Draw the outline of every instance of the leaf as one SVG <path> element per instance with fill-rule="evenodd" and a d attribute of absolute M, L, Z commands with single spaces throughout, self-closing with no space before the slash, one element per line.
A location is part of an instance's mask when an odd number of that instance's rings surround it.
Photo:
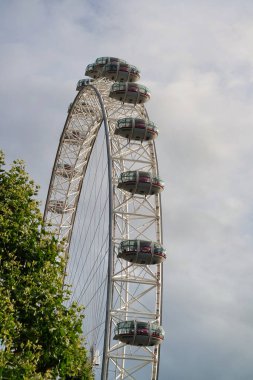
<path fill-rule="evenodd" d="M 0 379 L 25 379 L 29 380 L 54 379 L 94 379 L 81 334 L 82 310 L 75 303 L 67 309 L 63 302 L 71 297 L 69 287 L 62 289 L 62 279 L 64 268 L 64 262 L 61 256 L 61 244 L 48 232 L 42 222 L 42 216 L 39 209 L 39 203 L 36 199 L 38 188 L 25 171 L 24 162 L 16 160 L 10 170 L 4 170 L 4 156 L 0 151 L 0 343 Z"/>

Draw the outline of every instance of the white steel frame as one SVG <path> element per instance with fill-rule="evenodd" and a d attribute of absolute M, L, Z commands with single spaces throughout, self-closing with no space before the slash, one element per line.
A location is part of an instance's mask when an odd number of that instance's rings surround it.
<path fill-rule="evenodd" d="M 124 104 L 109 97 L 109 91 L 113 82 L 107 79 L 103 78 L 92 81 L 83 88 L 77 95 L 70 110 L 61 136 L 50 183 L 45 209 L 44 219 L 53 233 L 60 239 L 65 241 L 64 255 L 67 260 L 69 253 L 69 247 L 79 198 L 84 178 L 93 146 L 100 127 L 103 121 L 107 128 L 109 149 L 108 154 L 111 170 L 111 189 L 112 187 L 110 216 L 111 222 L 111 257 L 109 257 L 109 265 L 107 307 L 104 353 L 101 379 L 138 379 L 138 374 L 146 366 L 150 367 L 149 371 L 151 380 L 158 380 L 159 356 L 159 346 L 147 347 L 139 347 L 127 345 L 113 339 L 113 330 L 117 322 L 127 320 L 144 320 L 161 322 L 162 292 L 162 264 L 156 265 L 138 265 L 130 263 L 122 259 L 117 258 L 117 248 L 121 240 L 130 239 L 152 240 L 162 244 L 161 208 L 160 195 L 133 195 L 123 190 L 117 188 L 118 178 L 121 172 L 131 170 L 149 171 L 154 176 L 158 175 L 158 168 L 154 141 L 143 142 L 131 141 L 114 134 L 115 127 L 118 119 L 126 117 L 136 117 L 148 120 L 147 112 L 143 105 Z M 53 201 L 59 201 L 61 212 L 55 212 Z M 71 176 L 68 168 L 72 170 Z"/>

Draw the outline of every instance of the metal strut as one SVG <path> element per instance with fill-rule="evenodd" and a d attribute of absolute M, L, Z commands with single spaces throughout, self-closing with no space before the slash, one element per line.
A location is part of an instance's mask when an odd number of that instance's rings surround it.
<path fill-rule="evenodd" d="M 102 98 L 99 92 L 95 87 L 91 85 L 95 92 L 98 97 L 102 112 L 106 139 L 107 157 L 108 172 L 109 192 L 109 239 L 108 262 L 107 287 L 107 295 L 106 312 L 104 340 L 104 346 L 102 366 L 101 380 L 106 380 L 108 369 L 108 360 L 107 353 L 109 348 L 110 336 L 109 332 L 110 328 L 110 312 L 112 300 L 112 289 L 111 285 L 112 277 L 113 262 L 112 229 L 112 219 L 113 197 L 112 174 L 112 167 L 111 152 L 109 131 L 107 117 L 106 112 Z"/>

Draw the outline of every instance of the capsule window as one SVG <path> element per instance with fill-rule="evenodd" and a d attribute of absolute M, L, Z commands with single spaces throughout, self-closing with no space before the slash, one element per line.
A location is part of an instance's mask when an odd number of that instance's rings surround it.
<path fill-rule="evenodd" d="M 138 322 L 137 327 L 139 329 L 147 329 L 149 327 L 148 324 L 149 323 L 142 322 Z"/>
<path fill-rule="evenodd" d="M 152 243 L 148 241 L 140 241 L 140 247 L 141 251 L 151 252 L 151 247 Z"/>
<path fill-rule="evenodd" d="M 129 181 L 134 180 L 136 180 L 136 172 L 127 172 L 122 174 L 124 175 L 122 176 L 123 180 Z"/>
<path fill-rule="evenodd" d="M 97 58 L 96 61 L 96 63 L 101 64 L 106 63 L 106 58 L 104 57 L 100 57 L 102 58 Z"/>
<path fill-rule="evenodd" d="M 137 247 L 137 241 L 133 240 L 128 242 L 128 247 L 130 250 L 138 248 Z"/>
<path fill-rule="evenodd" d="M 117 332 L 115 333 L 123 334 L 130 333 L 130 332 L 134 333 L 134 322 L 132 321 L 125 321 L 127 322 L 122 322 L 118 323 L 118 324 L 115 330 Z"/>
<path fill-rule="evenodd" d="M 140 171 L 139 173 L 139 177 L 142 178 L 150 178 L 151 176 L 152 175 L 148 172 L 144 172 Z"/>

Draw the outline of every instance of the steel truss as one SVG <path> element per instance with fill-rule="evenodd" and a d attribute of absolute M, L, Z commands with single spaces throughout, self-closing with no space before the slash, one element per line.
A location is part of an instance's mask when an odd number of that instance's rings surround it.
<path fill-rule="evenodd" d="M 110 214 L 112 231 L 111 235 L 111 256 L 109 266 L 108 291 L 103 364 L 102 379 L 138 379 L 148 374 L 152 380 L 158 379 L 159 355 L 159 346 L 139 347 L 127 345 L 113 339 L 115 325 L 120 321 L 137 319 L 161 322 L 162 290 L 162 264 L 156 265 L 140 265 L 132 264 L 122 259 L 117 258 L 117 251 L 119 243 L 124 239 L 133 239 L 152 240 L 162 244 L 160 195 L 133 195 L 123 190 L 117 188 L 118 180 L 120 173 L 130 170 L 150 171 L 154 176 L 158 174 L 157 158 L 153 141 L 144 142 L 130 141 L 114 134 L 115 127 L 118 119 L 128 117 L 135 117 L 148 120 L 148 115 L 143 105 L 124 104 L 109 97 L 109 91 L 113 82 L 103 78 L 88 83 L 77 95 L 69 110 L 68 116 L 61 136 L 51 178 L 45 210 L 44 219 L 49 224 L 49 228 L 60 240 L 64 240 L 64 255 L 66 260 L 71 253 L 69 249 L 78 203 L 90 157 L 100 127 L 104 121 L 108 129 L 109 145 L 109 159 L 111 166 L 111 176 L 112 200 Z"/>

